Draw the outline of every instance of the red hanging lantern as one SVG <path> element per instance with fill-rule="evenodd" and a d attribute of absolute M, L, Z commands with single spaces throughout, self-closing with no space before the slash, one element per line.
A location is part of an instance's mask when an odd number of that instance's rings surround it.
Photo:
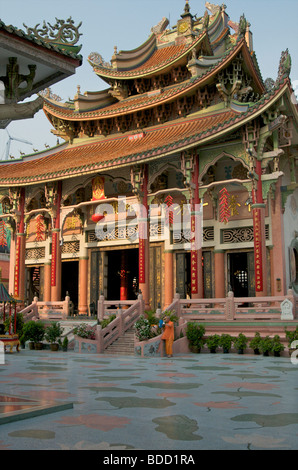
<path fill-rule="evenodd" d="M 102 218 L 103 220 L 105 216 L 101 214 L 96 213 L 91 216 L 93 217 L 91 217 L 93 222 L 96 223 L 102 220 Z"/>

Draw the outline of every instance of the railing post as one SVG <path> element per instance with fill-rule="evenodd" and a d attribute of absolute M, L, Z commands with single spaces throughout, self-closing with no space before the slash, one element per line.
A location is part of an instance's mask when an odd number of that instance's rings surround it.
<path fill-rule="evenodd" d="M 234 320 L 235 318 L 235 310 L 234 293 L 231 291 L 228 292 L 228 297 L 226 298 L 225 315 L 225 319 L 228 320 Z"/>
<path fill-rule="evenodd" d="M 62 315 L 64 320 L 68 315 L 69 317 L 70 303 L 70 298 L 67 294 L 65 297 L 65 299 L 63 303 L 63 310 Z"/>
<path fill-rule="evenodd" d="M 177 315 L 179 319 L 181 316 L 181 308 L 180 299 L 180 295 L 177 291 L 174 296 L 175 301 L 176 299 L 177 305 Z"/>
<path fill-rule="evenodd" d="M 103 353 L 104 351 L 104 347 L 103 336 L 102 331 L 103 331 L 100 325 L 97 325 L 97 329 L 96 333 L 97 333 L 98 348 L 99 353 Z"/>
<path fill-rule="evenodd" d="M 98 307 L 97 311 L 98 319 L 100 322 L 103 320 L 104 316 L 104 296 L 105 295 L 101 294 L 98 301 Z"/>
<path fill-rule="evenodd" d="M 38 304 L 37 305 L 38 299 L 38 297 L 34 297 L 33 300 L 32 304 L 32 308 L 34 313 L 34 316 L 36 316 L 36 318 L 39 318 Z"/>
<path fill-rule="evenodd" d="M 159 302 L 158 305 L 158 306 L 156 310 L 156 317 L 160 318 L 161 312 L 161 307 Z"/>
<path fill-rule="evenodd" d="M 122 312 L 121 306 L 119 304 L 119 309 L 117 313 L 117 317 L 119 318 L 119 329 L 120 331 L 119 336 L 122 336 L 124 333 L 124 322 Z"/>
<path fill-rule="evenodd" d="M 141 292 L 141 290 L 138 295 L 138 299 L 140 302 L 140 307 L 141 305 L 140 311 L 140 315 L 144 315 L 145 309 L 144 303 L 143 296 Z"/>

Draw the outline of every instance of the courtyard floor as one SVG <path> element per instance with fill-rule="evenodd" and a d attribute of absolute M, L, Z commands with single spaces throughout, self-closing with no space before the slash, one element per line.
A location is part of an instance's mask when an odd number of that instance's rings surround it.
<path fill-rule="evenodd" d="M 81 354 L 72 352 L 33 351 L 27 350 L 5 354 L 5 363 L 0 366 L 0 450 L 99 450 L 113 452 L 122 451 L 126 455 L 135 450 L 176 451 L 223 450 L 298 450 L 298 365 L 293 364 L 288 356 L 279 358 L 248 355 L 209 353 L 181 355 L 171 358 L 146 358 L 123 356 Z"/>

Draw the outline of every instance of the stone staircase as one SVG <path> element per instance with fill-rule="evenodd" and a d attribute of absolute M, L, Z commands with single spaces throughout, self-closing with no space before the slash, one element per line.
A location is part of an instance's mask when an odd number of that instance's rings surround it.
<path fill-rule="evenodd" d="M 134 328 L 131 328 L 125 332 L 125 334 L 112 343 L 106 350 L 105 348 L 104 354 L 121 355 L 134 355 Z"/>

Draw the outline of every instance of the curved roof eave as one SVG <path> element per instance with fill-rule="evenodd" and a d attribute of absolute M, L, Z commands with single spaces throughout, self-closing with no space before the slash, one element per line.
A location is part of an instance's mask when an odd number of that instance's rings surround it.
<path fill-rule="evenodd" d="M 130 70 L 123 71 L 105 67 L 98 65 L 94 65 L 93 68 L 94 72 L 100 77 L 105 80 L 117 80 L 121 79 L 132 80 L 138 78 L 149 77 L 159 73 L 166 68 L 171 67 L 185 57 L 192 49 L 198 45 L 205 39 L 207 39 L 210 46 L 210 42 L 208 37 L 208 33 L 205 31 L 184 49 L 183 52 L 176 57 L 165 60 L 161 65 L 154 67 L 150 67 L 146 68 L 146 62 L 140 66 Z M 158 51 L 160 49 L 156 49 L 154 52 Z"/>
<path fill-rule="evenodd" d="M 98 111 L 88 111 L 80 113 L 74 112 L 70 109 L 63 109 L 63 114 L 61 105 L 55 106 L 53 102 L 45 101 L 44 109 L 45 113 L 67 121 L 88 121 L 96 119 L 106 119 L 110 117 L 115 117 L 150 108 L 167 102 L 172 101 L 181 95 L 191 91 L 194 88 L 203 86 L 222 68 L 228 65 L 238 53 L 242 50 L 246 57 L 246 63 L 250 66 L 250 70 L 256 81 L 260 92 L 263 93 L 265 89 L 260 76 L 253 63 L 251 56 L 247 47 L 245 39 L 241 39 L 228 53 L 216 65 L 212 65 L 202 76 L 190 80 L 187 84 L 183 83 L 177 85 L 177 92 L 165 94 L 156 95 L 153 100 L 148 98 L 147 104 L 142 104 L 141 106 L 129 107 L 129 101 L 124 100 L 117 104 L 117 107 L 111 105 L 110 114 L 107 108 L 102 108 Z M 131 101 L 134 97 L 130 97 Z M 139 98 L 135 97 L 136 100 Z"/>
<path fill-rule="evenodd" d="M 85 156 L 85 162 L 82 160 L 80 165 L 78 158 L 74 159 L 78 165 L 54 171 L 28 176 L 20 176 L 5 178 L 0 178 L 0 187 L 6 187 L 11 185 L 18 186 L 31 185 L 70 178 L 86 174 L 98 173 L 102 171 L 106 171 L 107 167 L 111 169 L 131 165 L 137 162 L 146 162 L 158 158 L 171 155 L 193 147 L 205 145 L 232 132 L 256 118 L 276 102 L 285 92 L 291 94 L 290 84 L 288 78 L 282 82 L 278 88 L 269 93 L 253 106 L 245 112 L 240 114 L 228 110 L 224 112 L 216 114 L 217 118 L 222 117 L 227 117 L 214 126 L 200 130 L 198 126 L 199 132 L 194 132 L 186 137 L 180 133 L 181 137 L 168 142 L 157 147 L 136 151 L 129 154 L 123 154 L 114 159 L 97 161 L 93 162 L 88 161 L 88 155 Z M 205 117 L 185 119 L 182 123 L 173 123 L 166 125 L 156 127 L 150 132 L 159 132 L 165 130 L 168 134 L 170 127 L 174 131 L 174 127 L 183 124 L 197 123 Z M 74 151 L 79 151 L 80 147 L 91 151 L 98 142 L 82 145 L 65 149 L 65 152 Z M 127 136 L 102 141 L 102 144 L 106 144 L 109 140 L 114 145 L 121 139 L 127 139 Z M 23 162 L 14 164 L 20 166 L 20 175 L 21 173 Z M 48 156 L 53 159 L 61 152 Z M 104 149 L 98 151 L 102 157 Z M 34 161 L 38 164 L 38 160 Z"/>

